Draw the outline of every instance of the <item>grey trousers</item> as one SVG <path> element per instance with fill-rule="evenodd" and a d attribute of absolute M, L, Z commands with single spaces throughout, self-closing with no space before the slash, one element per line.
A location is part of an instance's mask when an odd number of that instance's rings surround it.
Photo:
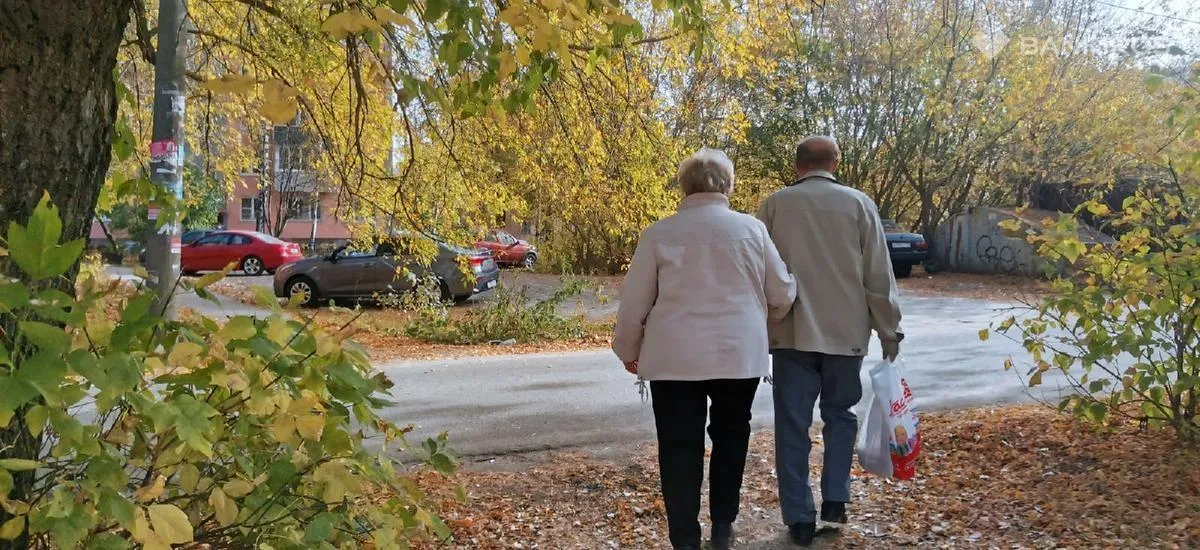
<path fill-rule="evenodd" d="M 857 418 L 852 409 L 862 397 L 862 386 L 859 378 L 863 357 L 839 356 L 793 350 L 772 350 L 773 364 L 773 389 L 776 436 L 776 458 L 781 505 L 784 524 L 816 523 L 816 510 L 809 480 L 809 461 L 811 446 L 809 431 L 812 423 L 814 407 L 819 397 L 821 417 L 823 421 L 824 459 L 821 481 L 821 490 L 824 501 L 849 503 L 850 499 L 850 473 L 857 433 Z"/>

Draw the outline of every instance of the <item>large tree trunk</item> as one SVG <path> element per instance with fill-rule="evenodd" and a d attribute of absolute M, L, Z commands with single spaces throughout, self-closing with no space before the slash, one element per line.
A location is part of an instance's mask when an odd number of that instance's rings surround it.
<path fill-rule="evenodd" d="M 88 235 L 98 195 L 110 161 L 111 141 L 117 105 L 113 77 L 118 48 L 129 16 L 130 0 L 0 0 L 0 232 L 6 232 L 10 221 L 25 221 L 45 191 L 60 209 L 65 239 L 75 239 Z M 19 414 L 0 435 L 0 457 L 30 457 L 36 455 L 40 441 L 29 436 Z M 16 475 L 12 498 L 26 500 L 33 482 L 31 471 Z M 0 334 L 11 335 L 16 330 L 13 316 L 0 315 Z M 26 548 L 29 541 L 23 536 L 14 541 L 0 541 L 0 548 Z M 0 509 L 0 521 L 7 521 L 9 514 Z M 57 285 L 68 287 L 64 280 Z"/>
<path fill-rule="evenodd" d="M 45 190 L 60 209 L 64 222 L 64 239 L 78 238 L 88 234 L 96 200 L 110 161 L 110 145 L 117 108 L 113 76 L 118 49 L 129 14 L 130 0 L 0 0 L 0 226 L 5 232 L 10 221 L 25 221 Z"/>

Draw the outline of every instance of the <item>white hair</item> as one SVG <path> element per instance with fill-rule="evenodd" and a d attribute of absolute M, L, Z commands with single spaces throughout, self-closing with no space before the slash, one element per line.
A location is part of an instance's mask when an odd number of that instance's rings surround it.
<path fill-rule="evenodd" d="M 732 192 L 734 181 L 734 165 L 727 155 L 722 151 L 705 147 L 680 163 L 677 174 L 677 179 L 684 195 L 690 195 L 696 193 L 713 192 L 722 193 L 727 195 Z"/>

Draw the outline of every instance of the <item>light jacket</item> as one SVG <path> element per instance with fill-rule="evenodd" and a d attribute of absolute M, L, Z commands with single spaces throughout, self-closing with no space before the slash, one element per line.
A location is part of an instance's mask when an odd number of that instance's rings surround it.
<path fill-rule="evenodd" d="M 777 320 L 787 314 L 795 296 L 794 282 L 760 220 L 731 210 L 727 197 L 719 193 L 697 193 L 684 198 L 677 213 L 650 226 L 643 232 L 621 288 L 620 304 L 612 348 L 622 361 L 639 361 L 639 376 L 647 380 L 697 380 L 751 378 L 768 376 L 768 315 Z"/>
<path fill-rule="evenodd" d="M 798 182 L 771 195 L 761 206 L 758 216 L 765 224 L 784 261 L 797 279 L 797 298 L 791 311 L 783 320 L 770 328 L 771 349 L 789 349 L 845 356 L 866 356 L 871 329 L 875 329 L 882 340 L 896 341 L 900 339 L 900 311 L 896 286 L 881 220 L 874 202 L 864 193 L 840 184 L 829 172 L 815 171 L 805 175 Z"/>

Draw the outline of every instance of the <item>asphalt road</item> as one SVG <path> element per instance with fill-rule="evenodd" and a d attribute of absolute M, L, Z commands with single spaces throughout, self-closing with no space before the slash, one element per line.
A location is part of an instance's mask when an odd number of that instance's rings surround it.
<path fill-rule="evenodd" d="M 653 418 L 649 403 L 641 401 L 634 377 L 625 372 L 611 351 L 601 351 L 390 363 L 378 365 L 396 384 L 392 391 L 394 403 L 383 414 L 395 422 L 414 425 L 413 442 L 448 431 L 453 445 L 464 456 L 492 456 L 569 447 L 617 448 L 654 438 Z M 902 297 L 906 337 L 901 356 L 919 409 L 942 410 L 1034 400 L 1056 401 L 1061 395 L 1062 375 L 1053 369 L 1045 374 L 1042 385 L 1030 392 L 1017 374 L 1027 356 L 1020 345 L 998 334 L 980 342 L 977 333 L 991 322 L 1008 317 L 1014 304 L 954 298 Z M 190 307 L 212 317 L 261 314 L 265 311 L 221 296 L 219 306 L 182 291 L 176 298 L 177 305 Z M 753 410 L 756 429 L 772 426 L 770 386 L 761 385 Z M 868 368 L 879 360 L 878 343 L 874 341 L 861 376 L 866 388 Z M 127 268 L 109 268 L 110 274 L 124 278 L 135 278 Z M 1020 368 L 1006 372 L 1002 365 L 1007 357 L 1013 357 Z M 270 284 L 270 277 L 246 278 L 246 284 Z"/>
<path fill-rule="evenodd" d="M 654 437 L 651 407 L 641 401 L 633 379 L 609 351 L 603 351 L 383 364 L 379 366 L 397 385 L 392 389 L 396 402 L 384 415 L 395 422 L 415 424 L 414 442 L 447 430 L 454 447 L 465 456 L 484 456 L 581 446 L 600 450 Z M 1018 344 L 997 335 L 980 342 L 977 332 L 993 320 L 1004 318 L 1010 305 L 955 298 L 909 297 L 902 299 L 906 337 L 901 354 L 918 407 L 924 410 L 950 409 L 1033 400 L 1015 372 L 1002 369 L 1005 358 L 1012 356 L 1020 363 L 1027 356 Z M 762 385 L 754 406 L 755 428 L 769 427 L 773 421 L 769 386 Z M 1035 395 L 1041 399 L 1057 399 L 1060 379 L 1050 371 Z M 867 368 L 879 357 L 878 345 L 874 341 Z"/>

